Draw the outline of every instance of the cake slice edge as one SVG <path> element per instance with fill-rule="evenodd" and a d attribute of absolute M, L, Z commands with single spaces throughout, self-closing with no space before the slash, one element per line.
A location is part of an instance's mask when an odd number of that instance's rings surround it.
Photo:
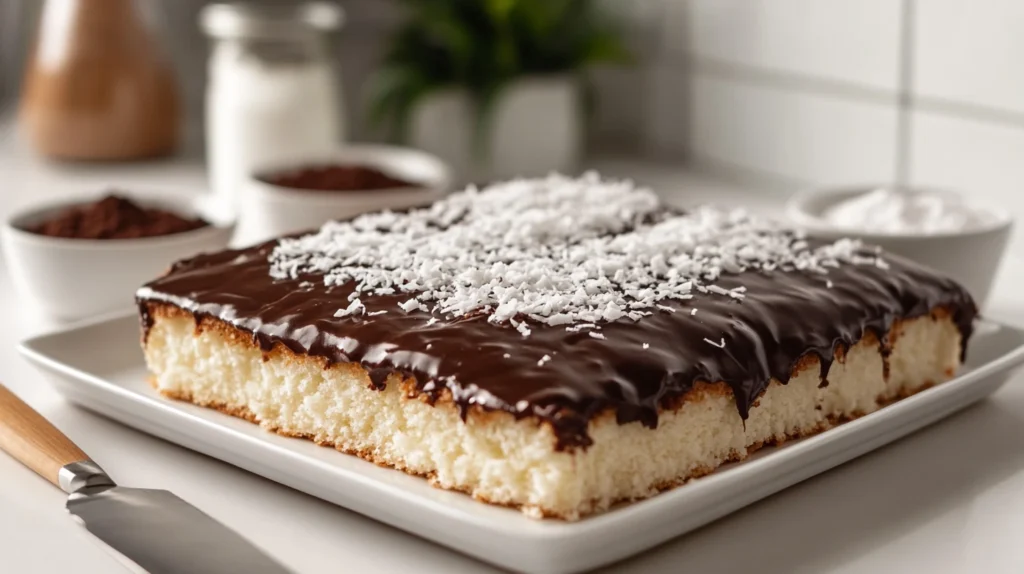
<path fill-rule="evenodd" d="M 730 387 L 722 382 L 698 382 L 691 391 L 660 410 L 658 426 L 652 429 L 635 422 L 620 425 L 611 412 L 595 416 L 587 430 L 594 443 L 586 448 L 558 450 L 555 434 L 545 421 L 472 407 L 463 421 L 458 407 L 445 396 L 431 405 L 412 382 L 393 373 L 382 390 L 375 390 L 365 369 L 354 363 L 327 365 L 326 359 L 296 353 L 279 344 L 267 352 L 254 343 L 252 334 L 213 317 L 199 317 L 170 303 L 144 301 L 150 322 L 143 346 L 155 389 L 166 396 L 218 409 L 284 435 L 306 438 L 384 466 L 427 477 L 434 486 L 465 492 L 482 501 L 519 508 L 530 516 L 574 520 L 607 509 L 618 502 L 645 498 L 709 473 L 729 461 L 742 460 L 761 447 L 817 433 L 951 378 L 960 365 L 961 334 L 947 307 L 935 307 L 928 315 L 895 321 L 888 334 L 887 357 L 876 335 L 869 333 L 848 349 L 837 349 L 836 357 L 823 380 L 817 355 L 807 353 L 796 364 L 786 385 L 773 379 L 751 409 L 747 421 L 741 420 Z"/>

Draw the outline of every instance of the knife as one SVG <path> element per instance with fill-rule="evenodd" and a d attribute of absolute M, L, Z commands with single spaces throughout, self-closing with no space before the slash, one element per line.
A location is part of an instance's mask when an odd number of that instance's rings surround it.
<path fill-rule="evenodd" d="M 67 510 L 81 521 L 92 534 L 152 574 L 288 574 L 288 571 L 239 535 L 168 491 L 118 487 L 105 472 L 69 439 L 37 412 L 0 384 L 0 448 L 68 494 Z"/>

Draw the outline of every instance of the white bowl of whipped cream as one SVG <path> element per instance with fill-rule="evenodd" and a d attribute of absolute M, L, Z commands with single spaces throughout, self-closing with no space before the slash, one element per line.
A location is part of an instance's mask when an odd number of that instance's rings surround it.
<path fill-rule="evenodd" d="M 826 239 L 845 237 L 855 238 L 926 265 L 958 281 L 968 289 L 981 307 L 987 299 L 1010 237 L 1013 221 L 1005 210 L 951 191 L 927 188 L 909 188 L 890 186 L 862 186 L 835 190 L 815 190 L 797 193 L 788 201 L 787 214 L 792 221 L 811 236 Z"/>

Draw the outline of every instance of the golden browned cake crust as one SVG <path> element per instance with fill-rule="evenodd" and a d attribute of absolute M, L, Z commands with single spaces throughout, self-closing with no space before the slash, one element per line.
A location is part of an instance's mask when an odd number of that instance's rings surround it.
<path fill-rule="evenodd" d="M 752 437 L 740 448 L 730 448 L 705 461 L 697 460 L 681 475 L 656 480 L 638 491 L 619 492 L 614 498 L 590 497 L 575 508 L 549 507 L 490 493 L 474 484 L 439 480 L 437 470 L 408 462 L 373 445 L 346 440 L 320 427 L 295 424 L 279 414 L 257 414 L 246 400 L 239 400 L 244 394 L 211 392 L 206 383 L 212 373 L 191 372 L 188 381 L 162 382 L 159 374 L 151 378 L 151 384 L 165 396 L 221 411 L 285 436 L 306 439 L 377 464 L 425 477 L 435 486 L 467 493 L 482 501 L 521 509 L 531 515 L 572 520 L 621 502 L 638 499 L 672 488 L 713 472 L 723 464 L 742 460 L 764 447 L 813 435 L 927 388 L 952 376 L 956 370 L 956 336 L 940 344 L 946 351 L 945 365 L 933 369 L 928 378 L 897 385 L 886 383 L 868 404 L 826 413 L 810 422 L 785 426 L 785 431 Z M 330 374 L 368 395 L 380 393 L 363 367 L 353 363 L 328 364 L 327 359 L 294 353 L 282 344 L 264 351 L 251 335 L 220 320 L 208 317 L 197 319 L 189 312 L 167 304 L 151 303 L 147 309 L 159 334 L 164 326 L 188 325 L 189 335 L 199 341 L 215 340 L 225 343 L 235 352 L 258 356 L 258 363 L 299 371 L 322 370 L 329 379 Z M 396 378 L 388 381 L 388 386 L 399 390 L 398 405 L 425 405 L 438 412 L 445 424 L 466 427 L 470 430 L 486 427 L 517 429 L 546 435 L 551 457 L 559 457 L 553 430 L 544 419 L 515 418 L 506 413 L 471 406 L 463 421 L 458 407 L 447 392 L 434 400 L 419 392 L 414 380 Z M 689 392 L 662 408 L 660 416 L 686 417 L 687 407 L 694 409 L 719 400 L 734 406 L 732 391 L 724 382 L 697 382 Z M 908 328 L 915 333 L 923 328 L 946 326 L 947 333 L 955 333 L 947 309 L 937 308 L 927 318 L 896 322 L 887 336 L 899 360 L 900 342 Z M 798 360 L 789 380 L 814 379 L 822 391 L 832 384 L 819 378 L 820 363 L 816 355 L 808 354 Z M 591 426 L 609 430 L 618 426 L 613 411 L 594 417 Z M 763 398 L 785 387 L 777 382 L 768 387 L 751 407 L 756 417 Z M 869 333 L 855 348 L 860 350 L 880 348 L 878 338 Z M 846 364 L 847 350 L 841 347 L 836 350 L 835 365 Z M 657 433 L 652 429 L 643 429 L 645 434 Z M 884 373 L 874 373 L 884 380 Z M 574 456 L 586 457 L 582 451 Z M 155 353 L 147 349 L 147 356 Z"/>

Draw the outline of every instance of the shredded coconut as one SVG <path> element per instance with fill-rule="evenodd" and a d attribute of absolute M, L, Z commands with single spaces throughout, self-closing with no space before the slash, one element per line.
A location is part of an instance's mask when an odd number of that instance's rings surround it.
<path fill-rule="evenodd" d="M 334 314 L 335 317 L 344 317 L 356 314 L 364 314 L 366 310 L 359 298 L 353 298 L 347 308 L 338 310 Z"/>
<path fill-rule="evenodd" d="M 693 308 L 690 313 L 691 316 L 693 316 L 697 314 L 698 310 L 697 308 Z"/>
<path fill-rule="evenodd" d="M 710 339 L 704 337 L 704 341 L 710 344 L 719 348 L 724 348 L 725 346 L 725 341 L 723 337 L 720 341 L 721 342 L 716 342 Z"/>
<path fill-rule="evenodd" d="M 594 173 L 575 179 L 554 175 L 541 179 L 511 181 L 480 190 L 472 187 L 427 207 L 400 213 L 387 211 L 363 215 L 349 221 L 326 223 L 317 233 L 281 240 L 270 255 L 272 277 L 282 279 L 320 275 L 325 286 L 353 285 L 352 303 L 339 316 L 360 312 L 359 294 L 401 293 L 410 297 L 398 306 L 407 313 L 419 310 L 451 318 L 483 313 L 491 323 L 512 325 L 527 337 L 531 331 L 524 319 L 576 331 L 626 317 L 636 322 L 669 300 L 687 300 L 696 292 L 742 299 L 744 288 L 725 289 L 715 283 L 722 274 L 756 270 L 804 271 L 824 274 L 843 263 L 884 267 L 886 262 L 847 238 L 812 249 L 799 233 L 753 217 L 743 211 L 700 207 L 678 215 L 662 207 L 652 191 L 635 187 L 628 181 L 603 181 Z"/>
<path fill-rule="evenodd" d="M 415 299 L 410 299 L 404 302 L 403 302 L 398 305 L 402 310 L 408 313 L 417 310 L 426 310 L 426 308 L 419 300 Z"/>
<path fill-rule="evenodd" d="M 547 362 L 551 360 L 550 356 L 545 354 L 538 362 L 537 365 L 538 367 L 542 366 Z"/>
<path fill-rule="evenodd" d="M 597 339 L 604 340 L 607 338 L 601 333 L 593 331 L 589 331 L 588 334 L 591 338 Z"/>
<path fill-rule="evenodd" d="M 643 343 L 642 346 L 643 349 L 649 349 L 650 345 L 647 343 Z"/>

